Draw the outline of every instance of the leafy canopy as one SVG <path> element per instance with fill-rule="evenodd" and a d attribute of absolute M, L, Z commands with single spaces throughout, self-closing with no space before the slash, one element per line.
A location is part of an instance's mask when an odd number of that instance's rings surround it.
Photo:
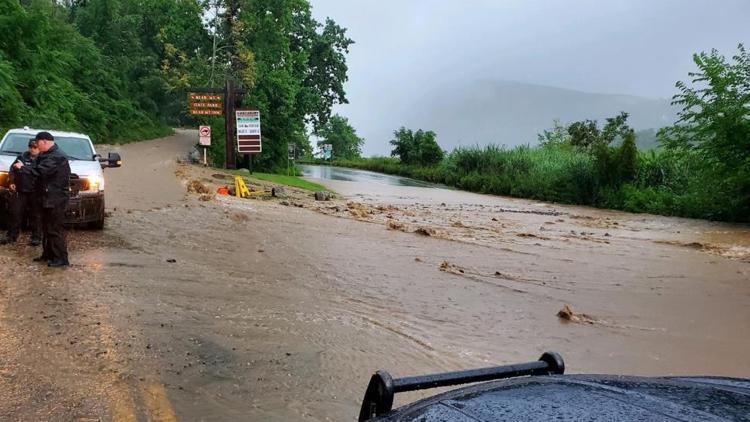
<path fill-rule="evenodd" d="M 750 165 L 750 56 L 741 43 L 731 63 L 716 50 L 695 54 L 693 59 L 699 71 L 688 73 L 692 79 L 690 84 L 681 81 L 676 84 L 679 92 L 673 99 L 673 103 L 682 107 L 677 124 L 662 130 L 659 135 L 665 145 L 673 149 L 696 150 L 712 163 L 736 170 Z"/>
<path fill-rule="evenodd" d="M 389 142 L 394 147 L 391 153 L 392 156 L 398 156 L 401 162 L 408 165 L 434 166 L 443 160 L 445 153 L 437 144 L 435 132 L 419 130 L 415 131 L 402 127 L 394 132 L 394 138 Z"/>
<path fill-rule="evenodd" d="M 673 99 L 673 103 L 682 107 L 678 122 L 672 126 L 658 132 L 659 139 L 670 151 L 684 154 L 697 155 L 703 165 L 701 169 L 702 185 L 705 192 L 702 197 L 711 198 L 711 202 L 723 203 L 729 219 L 746 220 L 750 212 L 750 55 L 741 43 L 731 62 L 715 50 L 699 53 L 692 57 L 699 71 L 689 73 L 692 83 L 678 82 L 676 86 L 680 92 Z"/>
<path fill-rule="evenodd" d="M 364 143 L 364 139 L 358 136 L 355 129 L 350 125 L 347 118 L 337 115 L 333 115 L 322 128 L 319 129 L 316 134 L 319 139 L 317 144 L 319 147 L 324 144 L 331 144 L 333 148 L 333 156 L 339 159 L 352 159 L 359 158 L 361 154 L 361 148 Z"/>

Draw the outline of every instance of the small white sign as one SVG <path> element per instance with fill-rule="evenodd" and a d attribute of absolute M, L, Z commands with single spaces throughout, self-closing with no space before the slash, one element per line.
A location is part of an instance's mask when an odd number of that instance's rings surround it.
<path fill-rule="evenodd" d="M 210 146 L 211 144 L 211 127 L 209 126 L 199 126 L 199 144 L 202 146 Z"/>

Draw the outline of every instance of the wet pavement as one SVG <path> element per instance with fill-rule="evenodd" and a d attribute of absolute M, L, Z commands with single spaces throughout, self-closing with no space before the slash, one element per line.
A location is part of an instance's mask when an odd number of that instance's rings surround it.
<path fill-rule="evenodd" d="M 356 182 L 361 185 L 363 184 L 368 186 L 374 184 L 392 186 L 410 186 L 428 188 L 435 188 L 440 186 L 434 184 L 414 179 L 374 172 L 354 169 L 339 167 L 315 165 L 303 165 L 299 166 L 304 177 L 312 179 L 330 180 Z"/>
<path fill-rule="evenodd" d="M 71 232 L 72 269 L 51 271 L 31 263 L 35 250 L 0 247 L 0 420 L 355 420 L 369 375 L 381 367 L 397 376 L 532 360 L 548 349 L 561 352 L 571 373 L 690 374 L 750 376 L 748 328 L 750 324 L 750 232 L 747 227 L 555 205 L 448 190 L 374 182 L 366 175 L 348 173 L 356 181 L 323 180 L 340 198 L 315 203 L 306 192 L 288 188 L 289 199 L 249 200 L 186 194 L 187 181 L 198 180 L 212 189 L 226 182 L 211 175 L 216 172 L 175 163 L 196 141 L 195 132 L 181 132 L 172 138 L 120 147 L 126 167 L 107 171 L 111 215 L 103 232 Z M 590 318 L 571 322 L 555 316 L 566 305 Z M 399 403 L 421 395 L 397 397 Z"/>

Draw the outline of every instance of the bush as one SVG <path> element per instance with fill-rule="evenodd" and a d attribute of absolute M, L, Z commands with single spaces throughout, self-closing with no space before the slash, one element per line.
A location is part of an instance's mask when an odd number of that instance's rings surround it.
<path fill-rule="evenodd" d="M 743 209 L 744 198 L 733 188 L 733 182 L 724 180 L 720 174 L 702 162 L 700 155 L 694 152 L 680 152 L 659 150 L 639 151 L 626 138 L 620 147 L 604 146 L 603 158 L 580 148 L 558 143 L 551 143 L 541 147 L 522 146 L 511 149 L 491 145 L 484 147 L 458 148 L 435 166 L 404 165 L 398 158 L 386 157 L 334 161 L 336 165 L 410 177 L 475 192 L 520 197 L 561 203 L 585 205 L 665 215 L 731 221 L 748 221 L 750 214 Z"/>

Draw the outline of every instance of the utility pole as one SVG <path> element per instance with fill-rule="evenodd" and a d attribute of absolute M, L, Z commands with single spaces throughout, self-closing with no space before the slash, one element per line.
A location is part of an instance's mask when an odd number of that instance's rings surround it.
<path fill-rule="evenodd" d="M 225 99 L 226 108 L 225 121 L 225 127 L 227 135 L 226 144 L 226 168 L 231 169 L 236 169 L 235 144 L 235 115 L 237 98 L 237 94 L 235 84 L 235 78 L 239 73 L 240 64 L 238 55 L 235 30 L 235 20 L 237 19 L 239 12 L 238 0 L 227 0 L 226 14 L 227 42 L 230 64 L 229 74 L 227 76 Z"/>
<path fill-rule="evenodd" d="M 225 142 L 226 168 L 231 169 L 236 169 L 235 148 L 235 112 L 236 108 L 235 103 L 235 91 L 233 79 L 231 76 L 227 78 L 225 92 L 225 124 L 226 138 Z"/>
<path fill-rule="evenodd" d="M 219 50 L 226 47 L 230 66 L 226 75 L 225 87 L 219 88 L 211 86 L 207 87 L 192 87 L 188 89 L 192 93 L 204 93 L 223 94 L 223 113 L 225 121 L 225 155 L 226 159 L 225 168 L 234 170 L 237 166 L 235 149 L 236 143 L 236 107 L 246 90 L 238 87 L 237 79 L 241 64 L 239 59 L 237 38 L 235 28 L 236 20 L 239 14 L 239 0 L 226 0 L 226 6 L 224 18 L 226 29 L 226 45 L 216 48 L 218 27 L 214 28 L 213 47 L 213 52 L 211 60 L 211 75 L 208 83 L 213 84 L 216 56 Z M 214 22 L 216 27 L 219 21 L 218 16 L 220 0 L 216 0 Z M 219 115 L 219 113 L 194 112 L 191 108 L 191 114 L 203 115 L 207 114 L 214 115 Z"/>

